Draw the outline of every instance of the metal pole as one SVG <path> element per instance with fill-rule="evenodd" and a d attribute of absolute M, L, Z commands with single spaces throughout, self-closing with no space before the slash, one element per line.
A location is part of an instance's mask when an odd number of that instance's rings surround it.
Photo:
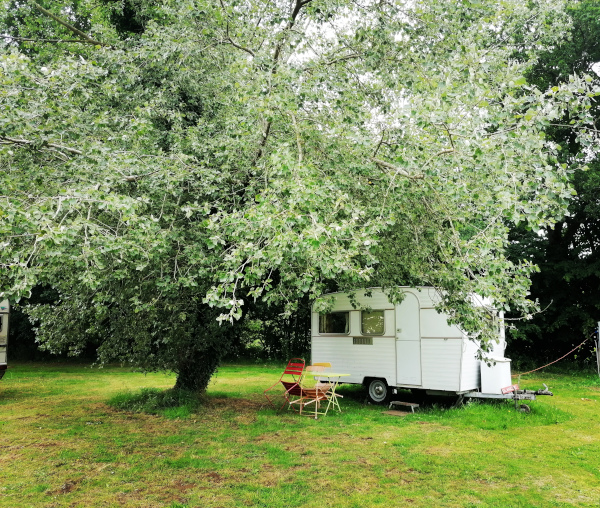
<path fill-rule="evenodd" d="M 596 346 L 597 370 L 600 377 L 600 320 L 598 323 Z"/>
<path fill-rule="evenodd" d="M 0 301 L 0 380 L 4 375 L 7 368 L 7 350 L 9 318 L 10 307 L 7 300 Z"/>

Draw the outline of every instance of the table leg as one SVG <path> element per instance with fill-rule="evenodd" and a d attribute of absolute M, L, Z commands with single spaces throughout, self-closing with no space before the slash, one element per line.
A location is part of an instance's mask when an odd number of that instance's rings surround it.
<path fill-rule="evenodd" d="M 337 399 L 342 396 L 337 394 L 336 391 L 337 387 L 339 383 L 339 379 L 335 380 L 331 383 L 331 387 L 328 396 L 329 400 L 327 408 L 327 412 L 328 411 L 330 406 L 333 404 L 334 410 L 337 406 L 337 411 L 341 413 L 341 408 Z"/>

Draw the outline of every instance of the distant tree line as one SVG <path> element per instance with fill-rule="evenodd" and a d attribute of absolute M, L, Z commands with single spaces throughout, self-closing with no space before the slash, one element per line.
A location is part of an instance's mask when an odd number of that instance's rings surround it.
<path fill-rule="evenodd" d="M 576 193 L 570 200 L 567 214 L 553 225 L 535 230 L 524 227 L 512 228 L 509 252 L 512 259 L 529 259 L 539 267 L 539 272 L 532 274 L 531 298 L 539 301 L 541 312 L 534 314 L 530 320 L 516 320 L 510 343 L 510 354 L 526 361 L 552 361 L 595 334 L 600 316 L 600 163 L 597 150 L 585 150 L 566 127 L 554 126 L 546 129 L 546 135 L 561 147 L 560 160 L 569 167 L 583 160 L 587 166 L 587 171 L 569 171 L 569 181 Z M 584 0 L 570 3 L 567 11 L 573 20 L 569 38 L 543 54 L 538 62 L 528 73 L 528 80 L 543 90 L 565 82 L 575 73 L 586 72 L 598 83 L 600 67 L 594 72 L 591 67 L 600 61 L 600 2 L 596 0 Z M 584 346 L 570 357 L 581 363 L 595 361 L 594 342 L 589 340 Z M 595 120 L 596 128 L 600 127 L 600 98 L 590 108 Z M 567 113 L 560 123 L 567 127 L 573 120 Z"/>

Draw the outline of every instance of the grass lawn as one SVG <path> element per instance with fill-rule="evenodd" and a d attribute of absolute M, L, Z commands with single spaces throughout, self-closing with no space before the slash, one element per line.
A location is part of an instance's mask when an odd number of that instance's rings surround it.
<path fill-rule="evenodd" d="M 174 384 L 174 376 L 163 374 L 142 375 L 123 368 L 94 369 L 70 364 L 13 364 L 0 384 L 0 507 L 112 507 L 230 507 L 253 506 L 276 507 L 400 507 L 469 506 L 518 507 L 600 506 L 600 380 L 593 373 L 555 374 L 544 373 L 521 380 L 521 387 L 539 389 L 544 381 L 555 394 L 531 403 L 531 414 L 517 413 L 511 403 L 475 403 L 455 409 L 435 404 L 403 418 L 381 414 L 385 408 L 363 404 L 364 393 L 355 386 L 341 387 L 343 414 L 332 413 L 316 421 L 290 412 L 278 413 L 266 405 L 262 390 L 277 380 L 283 367 L 256 365 L 225 365 L 213 379 L 203 405 L 191 411 L 185 404 L 156 415 L 121 411 L 106 403 L 121 393 L 137 394 L 143 388 L 168 389 Z"/>

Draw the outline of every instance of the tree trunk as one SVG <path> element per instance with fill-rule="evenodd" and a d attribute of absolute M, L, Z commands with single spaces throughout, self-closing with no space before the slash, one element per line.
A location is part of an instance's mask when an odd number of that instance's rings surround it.
<path fill-rule="evenodd" d="M 214 348 L 208 348 L 201 351 L 189 351 L 185 358 L 182 358 L 177 368 L 177 378 L 174 388 L 197 392 L 201 392 L 205 391 L 212 376 L 219 366 L 221 359 L 221 354 Z"/>

